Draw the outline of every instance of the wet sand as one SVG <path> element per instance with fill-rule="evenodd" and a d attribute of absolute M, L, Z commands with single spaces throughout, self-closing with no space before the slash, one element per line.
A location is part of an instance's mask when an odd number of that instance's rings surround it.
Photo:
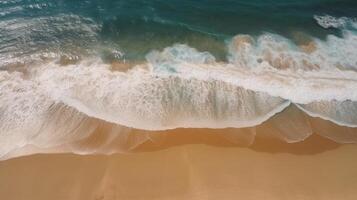
<path fill-rule="evenodd" d="M 300 143 L 289 144 L 274 139 L 258 138 L 252 146 L 248 148 L 231 143 L 227 138 L 217 134 L 204 134 L 204 130 L 195 134 L 187 130 L 176 130 L 161 141 L 147 142 L 137 148 L 135 153 L 106 155 L 92 155 L 84 156 L 69 154 L 45 154 L 16 158 L 0 162 L 0 199 L 13 200 L 119 200 L 182 199 L 196 200 L 239 199 L 250 200 L 273 199 L 313 199 L 334 200 L 339 199 L 348 200 L 357 199 L 357 145 L 340 145 L 331 141 L 315 135 Z"/>

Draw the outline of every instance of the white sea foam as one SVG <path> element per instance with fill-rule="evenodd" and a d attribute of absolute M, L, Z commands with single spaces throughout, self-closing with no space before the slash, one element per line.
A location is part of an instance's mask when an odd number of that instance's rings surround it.
<path fill-rule="evenodd" d="M 326 29 L 331 28 L 342 28 L 351 27 L 356 29 L 357 27 L 357 20 L 353 18 L 341 17 L 336 17 L 328 15 L 324 15 L 320 16 L 318 15 L 314 15 L 314 18 L 318 24 L 322 27 Z"/>
<path fill-rule="evenodd" d="M 99 129 L 104 129 L 109 132 L 122 133 L 131 128 L 149 130 L 163 130 L 183 127 L 188 128 L 222 128 L 231 127 L 240 128 L 257 126 L 270 119 L 277 127 L 279 137 L 288 142 L 298 142 L 312 134 L 313 129 L 303 116 L 303 111 L 309 115 L 331 121 L 339 125 L 352 128 L 348 135 L 341 133 L 332 133 L 322 128 L 320 134 L 340 142 L 357 142 L 355 131 L 357 124 L 357 54 L 355 47 L 357 43 L 357 37 L 353 32 L 345 31 L 342 37 L 328 36 L 326 41 L 312 38 L 310 43 L 300 47 L 287 39 L 273 34 L 265 34 L 257 38 L 241 35 L 234 37 L 229 45 L 229 62 L 218 62 L 209 52 L 200 52 L 186 45 L 179 44 L 168 47 L 161 51 L 153 51 L 147 55 L 147 62 L 136 66 L 126 72 L 113 71 L 98 58 L 84 59 L 80 63 L 61 66 L 56 62 L 49 62 L 28 66 L 25 73 L 5 71 L 0 71 L 0 142 L 0 157 L 21 147 L 32 145 L 41 148 L 49 148 L 71 144 L 90 136 Z M 292 104 L 300 109 L 282 111 Z M 87 148 L 76 152 L 91 152 Z M 108 134 L 108 142 L 113 140 Z M 273 116 L 283 111 L 284 114 Z"/>

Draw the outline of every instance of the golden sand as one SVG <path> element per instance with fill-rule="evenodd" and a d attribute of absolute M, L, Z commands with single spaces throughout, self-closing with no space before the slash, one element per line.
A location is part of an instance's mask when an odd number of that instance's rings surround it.
<path fill-rule="evenodd" d="M 340 145 L 315 135 L 303 142 L 291 144 L 272 139 L 262 138 L 256 140 L 253 146 L 248 148 L 235 145 L 219 132 L 206 134 L 204 129 L 196 131 L 192 129 L 178 129 L 165 136 L 163 140 L 148 142 L 138 147 L 135 153 L 125 154 L 83 156 L 70 154 L 48 154 L 23 157 L 0 162 L 0 198 L 8 200 L 117 200 L 186 199 L 193 200 L 242 199 L 246 200 L 277 199 L 350 200 L 357 199 L 357 145 Z"/>

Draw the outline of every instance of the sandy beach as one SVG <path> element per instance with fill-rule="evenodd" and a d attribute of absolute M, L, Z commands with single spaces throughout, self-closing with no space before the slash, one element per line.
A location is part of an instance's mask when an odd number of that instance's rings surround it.
<path fill-rule="evenodd" d="M 106 155 L 93 155 L 85 156 L 69 154 L 50 154 L 34 155 L 12 159 L 0 162 L 0 194 L 2 199 L 13 200 L 27 200 L 31 199 L 42 200 L 94 200 L 181 199 L 199 200 L 204 199 L 242 199 L 249 200 L 272 199 L 317 199 L 330 200 L 343 199 L 357 199 L 357 161 L 354 157 L 357 153 L 357 145 L 341 145 L 315 135 L 303 142 L 291 144 L 271 139 L 257 139 L 253 145 L 248 148 L 235 145 L 220 134 L 205 134 L 203 130 L 194 134 L 189 131 L 178 130 L 167 136 L 165 140 L 158 143 L 147 142 L 137 148 L 135 153 Z"/>

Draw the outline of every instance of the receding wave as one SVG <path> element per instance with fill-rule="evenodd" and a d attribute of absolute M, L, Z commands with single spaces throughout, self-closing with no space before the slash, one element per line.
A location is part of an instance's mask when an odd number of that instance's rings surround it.
<path fill-rule="evenodd" d="M 83 53 L 90 50 L 97 40 L 97 33 L 101 26 L 90 19 L 71 14 L 59 14 L 54 16 L 42 16 L 31 18 L 25 18 L 27 17 L 11 19 L 11 18 L 0 21 L 0 67 L 1 67 L 14 63 L 26 63 L 35 60 L 47 59 L 58 57 L 58 53 L 64 55 Z"/>
<path fill-rule="evenodd" d="M 231 40 L 227 47 L 229 49 L 228 62 L 216 61 L 215 57 L 207 52 L 200 52 L 193 48 L 183 44 L 177 44 L 160 51 L 153 51 L 146 56 L 146 61 L 141 63 L 118 62 L 107 65 L 97 58 L 88 58 L 76 63 L 70 63 L 64 66 L 57 61 L 50 61 L 33 63 L 22 71 L 0 70 L 0 141 L 3 141 L 0 148 L 0 157 L 6 157 L 14 151 L 31 145 L 43 149 L 65 149 L 75 153 L 114 152 L 119 149 L 110 149 L 107 145 L 120 143 L 117 138 L 124 137 L 119 141 L 130 141 L 128 149 L 155 137 L 150 133 L 178 128 L 236 128 L 236 137 L 250 145 L 254 140 L 255 135 L 263 132 L 260 127 L 270 127 L 263 130 L 275 130 L 271 133 L 288 142 L 299 142 L 316 133 L 341 143 L 357 142 L 357 92 L 357 57 L 357 37 L 352 31 L 345 31 L 341 37 L 329 35 L 325 41 L 314 38 L 307 38 L 307 42 L 298 45 L 281 36 L 267 33 L 255 38 L 248 35 L 238 35 Z M 87 145 L 81 146 L 81 141 L 93 138 L 94 148 Z M 134 130 L 135 134 L 128 134 Z"/>

